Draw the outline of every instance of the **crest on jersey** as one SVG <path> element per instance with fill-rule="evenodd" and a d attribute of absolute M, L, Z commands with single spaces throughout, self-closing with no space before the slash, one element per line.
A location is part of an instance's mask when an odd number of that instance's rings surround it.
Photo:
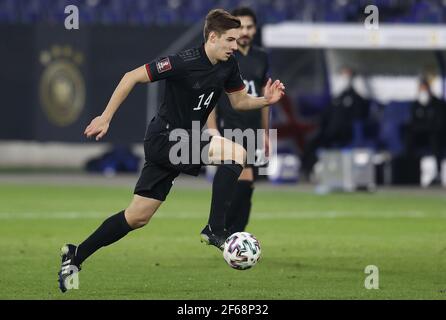
<path fill-rule="evenodd" d="M 171 70 L 172 68 L 170 61 L 168 57 L 165 58 L 157 62 L 156 66 L 157 66 L 158 73 L 162 73 Z"/>

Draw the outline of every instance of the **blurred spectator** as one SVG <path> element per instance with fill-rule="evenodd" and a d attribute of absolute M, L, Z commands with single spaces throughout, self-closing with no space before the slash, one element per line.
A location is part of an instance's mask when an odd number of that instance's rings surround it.
<path fill-rule="evenodd" d="M 320 129 L 314 138 L 308 142 L 305 148 L 302 162 L 302 166 L 304 173 L 308 178 L 312 171 L 313 166 L 317 161 L 317 151 L 321 148 L 342 148 L 347 147 L 352 143 L 354 131 L 354 126 L 358 123 L 364 124 L 368 120 L 370 106 L 370 102 L 359 95 L 353 87 L 353 81 L 355 77 L 354 71 L 349 68 L 344 68 L 340 70 L 339 81 L 343 83 L 344 88 L 338 96 L 333 98 L 332 102 L 324 111 L 321 116 Z"/>
<path fill-rule="evenodd" d="M 432 94 L 429 82 L 426 78 L 422 78 L 419 85 L 418 98 L 411 106 L 411 116 L 409 121 L 403 128 L 403 133 L 405 145 L 405 152 L 408 157 L 418 157 L 424 154 L 429 154 L 434 155 L 437 161 L 438 175 L 434 182 L 437 183 L 440 181 L 441 173 L 441 164 L 444 154 L 446 129 L 445 131 L 446 121 L 446 105 L 445 101 L 438 99 Z"/>

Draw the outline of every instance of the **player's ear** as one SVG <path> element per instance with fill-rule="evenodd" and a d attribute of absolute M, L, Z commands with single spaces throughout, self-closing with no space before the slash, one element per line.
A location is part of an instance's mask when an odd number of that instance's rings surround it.
<path fill-rule="evenodd" d="M 211 43 L 215 43 L 216 39 L 218 38 L 218 34 L 214 31 L 211 31 L 209 34 L 209 38 L 208 38 Z"/>

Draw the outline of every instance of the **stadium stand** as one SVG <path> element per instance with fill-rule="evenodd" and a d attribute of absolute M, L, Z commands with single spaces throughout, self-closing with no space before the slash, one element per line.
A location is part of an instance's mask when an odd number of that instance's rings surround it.
<path fill-rule="evenodd" d="M 170 0 L 166 1 L 142 0 L 123 1 L 118 0 L 0 0 L 0 23 L 11 23 L 30 24 L 38 22 L 59 23 L 64 20 L 63 9 L 68 5 L 75 5 L 79 7 L 81 20 L 85 23 L 96 24 L 121 24 L 144 25 L 190 24 L 201 19 L 205 13 L 217 5 L 224 8 L 233 8 L 241 3 L 237 0 L 208 1 L 194 0 Z M 280 0 L 271 1 L 267 0 L 244 1 L 243 3 L 252 7 L 258 14 L 259 20 L 264 23 L 274 23 L 284 21 L 291 21 L 342 23 L 357 22 L 364 15 L 363 10 L 368 5 L 377 5 L 380 9 L 380 22 L 412 23 L 427 23 L 438 24 L 446 22 L 446 0 L 440 0 L 331 0 L 316 0 L 312 1 L 296 0 L 292 1 Z"/>

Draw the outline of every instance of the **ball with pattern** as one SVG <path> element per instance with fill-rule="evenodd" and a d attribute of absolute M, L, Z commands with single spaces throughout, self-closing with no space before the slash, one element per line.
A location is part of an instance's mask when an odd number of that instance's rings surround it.
<path fill-rule="evenodd" d="M 223 252 L 223 256 L 228 265 L 235 269 L 240 270 L 244 270 L 252 268 L 259 261 L 261 254 L 261 250 L 259 242 L 254 235 L 247 232 L 238 232 L 233 234 L 226 239 Z"/>

